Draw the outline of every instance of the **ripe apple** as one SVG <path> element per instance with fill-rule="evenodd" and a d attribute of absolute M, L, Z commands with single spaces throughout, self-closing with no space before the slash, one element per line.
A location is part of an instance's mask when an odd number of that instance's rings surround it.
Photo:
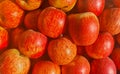
<path fill-rule="evenodd" d="M 113 2 L 115 6 L 120 7 L 120 0 L 113 0 Z"/>
<path fill-rule="evenodd" d="M 26 30 L 22 27 L 19 27 L 12 29 L 10 33 L 10 41 L 11 47 L 16 48 L 18 48 L 19 36 L 20 38 L 21 34 Z"/>
<path fill-rule="evenodd" d="M 48 0 L 50 5 L 55 7 L 61 9 L 66 12 L 70 11 L 75 5 L 77 1 L 78 0 Z"/>
<path fill-rule="evenodd" d="M 41 6 L 43 0 L 16 0 L 16 3 L 23 9 L 29 11 L 37 9 Z"/>
<path fill-rule="evenodd" d="M 61 69 L 62 73 L 63 74 L 90 74 L 90 65 L 88 61 L 85 57 L 81 56 L 76 56 L 73 61 L 67 64 L 62 66 L 62 71 Z"/>
<path fill-rule="evenodd" d="M 105 58 L 92 60 L 94 61 L 91 62 L 91 73 L 89 74 L 117 74 L 116 66 L 115 65 L 113 61 L 108 57 Z"/>
<path fill-rule="evenodd" d="M 112 36 L 109 32 L 102 32 L 104 33 L 100 33 L 96 41 L 91 45 L 85 47 L 87 54 L 91 57 L 95 59 L 98 59 L 107 57 L 111 54 L 114 47 L 114 40 Z"/>
<path fill-rule="evenodd" d="M 120 70 L 120 48 L 114 48 L 114 49 L 110 57 L 111 57 L 111 58 L 114 62 L 117 68 L 117 70 Z"/>
<path fill-rule="evenodd" d="M 29 12 L 25 15 L 24 22 L 25 27 L 28 29 L 38 30 L 37 29 L 37 27 L 38 17 L 41 11 L 42 10 L 37 9 L 39 10 L 36 10 Z"/>
<path fill-rule="evenodd" d="M 77 3 L 77 7 L 79 12 L 92 12 L 98 16 L 101 14 L 104 8 L 105 4 L 105 0 L 78 0 Z"/>
<path fill-rule="evenodd" d="M 31 58 L 38 58 L 42 56 L 44 54 L 47 42 L 47 37 L 41 33 L 39 32 L 37 32 L 33 30 L 29 29 L 29 30 L 24 31 L 19 38 L 18 47 L 21 52 L 22 53 L 27 56 Z"/>
<path fill-rule="evenodd" d="M 115 35 L 119 33 L 120 33 L 120 20 L 119 22 L 120 18 L 120 8 L 108 8 L 110 9 L 105 9 L 99 17 L 100 27 L 100 31 L 105 32 L 107 31 L 113 35 Z"/>
<path fill-rule="evenodd" d="M 19 49 L 9 49 L 5 51 L 0 55 L 0 74 L 27 74 L 30 68 L 30 61 L 28 57 L 21 55 L 19 51 L 17 50 Z"/>
<path fill-rule="evenodd" d="M 79 13 L 73 14 L 68 15 L 68 25 L 69 23 L 68 27 L 69 33 L 75 44 L 81 46 L 87 46 L 93 44 L 96 40 L 98 36 L 99 32 L 99 22 L 97 16 L 91 12 L 87 12 L 83 13 Z"/>
<path fill-rule="evenodd" d="M 69 63 L 73 60 L 77 53 L 77 49 L 75 44 L 74 44 L 68 39 L 64 37 L 59 38 L 54 40 L 51 40 L 48 45 L 48 54 L 50 58 L 53 62 L 58 64 L 59 65 L 64 65 Z"/>
<path fill-rule="evenodd" d="M 48 7 L 46 8 L 42 11 L 41 12 L 38 18 L 38 28 L 42 34 L 43 32 L 44 35 L 48 35 L 47 36 L 52 38 L 56 38 L 61 34 L 62 34 L 64 27 L 66 18 L 66 14 L 61 10 L 57 9 L 54 7 Z"/>
<path fill-rule="evenodd" d="M 8 29 L 15 28 L 21 23 L 21 20 L 23 16 L 24 12 L 20 7 L 13 2 L 9 0 L 4 0 L 0 2 L 0 25 L 3 26 L 3 27 Z"/>
<path fill-rule="evenodd" d="M 61 74 L 60 71 L 60 67 L 56 64 L 50 61 L 40 61 L 36 63 L 33 68 L 32 73 L 33 74 Z"/>

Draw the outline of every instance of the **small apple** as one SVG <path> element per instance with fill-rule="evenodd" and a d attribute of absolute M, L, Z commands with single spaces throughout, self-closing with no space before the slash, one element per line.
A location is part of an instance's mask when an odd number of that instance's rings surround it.
<path fill-rule="evenodd" d="M 16 3 L 23 9 L 29 11 L 37 9 L 41 6 L 43 0 L 16 0 Z"/>
<path fill-rule="evenodd" d="M 91 70 L 90 74 L 117 74 L 116 66 L 115 65 L 113 61 L 114 60 L 112 60 L 108 57 L 100 59 L 94 59 L 91 63 Z"/>
<path fill-rule="evenodd" d="M 81 46 L 87 46 L 93 44 L 96 40 L 98 36 L 99 32 L 99 22 L 97 16 L 91 12 L 87 12 L 83 13 L 79 13 L 73 14 L 68 15 L 68 27 L 69 33 L 75 44 Z"/>
<path fill-rule="evenodd" d="M 112 35 L 108 32 L 102 32 L 104 33 L 100 33 L 96 41 L 91 45 L 85 47 L 87 54 L 91 57 L 95 59 L 99 59 L 107 57 L 111 54 L 114 47 L 114 40 Z"/>
<path fill-rule="evenodd" d="M 3 26 L 3 27 L 8 29 L 15 28 L 21 23 L 21 19 L 23 18 L 24 11 L 17 5 L 13 2 L 9 0 L 4 0 L 0 2 L 0 25 Z"/>
<path fill-rule="evenodd" d="M 30 61 L 28 57 L 21 55 L 19 51 L 17 50 L 19 49 L 9 49 L 5 51 L 0 55 L 0 74 L 27 74 L 30 68 Z"/>
<path fill-rule="evenodd" d="M 56 64 L 50 61 L 40 61 L 36 63 L 33 67 L 32 74 L 61 74 L 60 71 L 60 67 Z"/>
<path fill-rule="evenodd" d="M 104 8 L 105 4 L 105 0 L 78 0 L 77 3 L 77 7 L 79 12 L 92 12 L 98 16 L 101 14 Z"/>
<path fill-rule="evenodd" d="M 67 64 L 62 66 L 62 71 L 61 69 L 62 73 L 63 74 L 90 74 L 90 66 L 89 62 L 85 57 L 81 56 L 76 56 L 73 61 Z"/>
<path fill-rule="evenodd" d="M 48 0 L 50 5 L 55 7 L 61 9 L 66 12 L 70 11 L 75 5 L 77 1 L 78 0 Z"/>
<path fill-rule="evenodd" d="M 25 27 L 28 29 L 38 30 L 37 29 L 37 27 L 38 17 L 41 11 L 42 10 L 37 9 L 39 10 L 36 10 L 29 12 L 25 15 L 24 22 Z"/>
<path fill-rule="evenodd" d="M 66 19 L 66 14 L 61 10 L 54 7 L 48 7 L 46 8 L 42 11 L 41 12 L 38 18 L 38 28 L 42 34 L 43 33 L 44 35 L 48 35 L 47 36 L 52 38 L 56 38 L 61 34 L 62 34 L 64 27 Z"/>
<path fill-rule="evenodd" d="M 47 42 L 47 37 L 41 33 L 30 29 L 25 31 L 24 31 L 19 38 L 18 43 L 18 47 L 21 52 L 22 53 L 27 56 L 31 58 L 39 58 L 40 57 L 44 54 Z"/>
<path fill-rule="evenodd" d="M 102 32 L 106 32 L 106 31 L 112 34 L 112 35 L 116 35 L 116 34 L 120 33 L 120 8 L 108 8 L 110 9 L 105 9 L 99 17 L 100 27 L 100 31 Z"/>
<path fill-rule="evenodd" d="M 53 62 L 58 64 L 59 65 L 64 65 L 69 63 L 73 60 L 77 53 L 77 48 L 75 44 L 74 44 L 68 39 L 64 37 L 59 38 L 54 40 L 51 40 L 48 45 L 48 54 L 50 58 Z"/>
<path fill-rule="evenodd" d="M 110 57 L 111 57 L 111 58 L 114 62 L 117 68 L 117 70 L 120 70 L 120 48 L 114 48 L 114 49 Z"/>

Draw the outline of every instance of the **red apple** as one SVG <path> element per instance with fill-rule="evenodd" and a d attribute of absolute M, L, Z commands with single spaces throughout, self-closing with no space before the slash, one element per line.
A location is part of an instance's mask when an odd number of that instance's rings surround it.
<path fill-rule="evenodd" d="M 8 31 L 7 30 L 0 26 L 0 51 L 5 48 L 7 48 L 9 42 L 9 38 Z"/>
<path fill-rule="evenodd" d="M 0 74 L 27 74 L 30 68 L 30 61 L 28 57 L 21 55 L 19 51 L 17 50 L 19 49 L 9 49 L 7 50 L 0 55 Z"/>
<path fill-rule="evenodd" d="M 38 9 L 41 5 L 43 0 L 16 0 L 16 2 L 19 6 L 25 10 L 31 11 L 32 10 Z"/>
<path fill-rule="evenodd" d="M 85 57 L 81 56 L 76 56 L 73 61 L 67 64 L 68 65 L 63 65 L 62 68 L 62 74 L 89 74 L 90 72 L 90 65 L 88 61 Z"/>
<path fill-rule="evenodd" d="M 107 57 L 111 54 L 114 47 L 114 40 L 112 36 L 109 32 L 103 32 L 105 33 L 100 33 L 97 39 L 94 43 L 95 44 L 90 45 L 85 47 L 87 54 L 91 57 L 95 59 L 98 59 Z"/>
<path fill-rule="evenodd" d="M 113 61 L 108 57 L 105 57 L 107 58 L 93 60 L 91 63 L 91 73 L 89 74 L 117 74 L 117 72 L 116 67 Z"/>
<path fill-rule="evenodd" d="M 48 45 L 48 54 L 50 58 L 53 62 L 58 64 L 59 65 L 64 65 L 69 63 L 73 60 L 77 53 L 77 49 L 75 44 L 74 44 L 68 39 L 64 37 L 59 38 L 54 40 L 51 40 Z"/>
<path fill-rule="evenodd" d="M 70 11 L 75 5 L 77 1 L 78 0 L 48 0 L 50 5 L 55 6 L 53 7 L 59 8 L 66 12 Z"/>
<path fill-rule="evenodd" d="M 111 58 L 114 62 L 117 68 L 117 70 L 120 70 L 120 48 L 114 48 L 114 49 L 111 55 Z"/>
<path fill-rule="evenodd" d="M 43 32 L 44 35 L 48 35 L 47 36 L 52 38 L 56 38 L 61 34 L 62 34 L 64 27 L 66 18 L 66 14 L 61 10 L 57 9 L 54 7 L 48 7 L 44 9 L 40 14 L 38 18 L 38 28 L 42 34 Z"/>
<path fill-rule="evenodd" d="M 120 20 L 119 22 L 120 18 L 120 8 L 108 8 L 110 9 L 105 9 L 99 17 L 100 27 L 100 31 L 105 32 L 107 31 L 108 32 L 112 34 L 112 35 L 116 35 L 116 34 L 120 33 Z"/>
<path fill-rule="evenodd" d="M 84 12 L 86 13 L 82 13 L 72 14 L 68 15 L 68 22 L 69 26 L 68 27 L 69 33 L 71 37 L 76 45 L 85 46 L 87 46 L 93 44 L 96 40 L 98 36 L 99 32 L 99 22 L 97 16 L 91 12 Z"/>
<path fill-rule="evenodd" d="M 40 61 L 36 63 L 33 68 L 32 74 L 61 74 L 60 71 L 60 67 L 56 64 L 50 61 Z"/>
<path fill-rule="evenodd" d="M 24 12 L 20 7 L 13 2 L 9 0 L 2 0 L 0 3 L 0 25 L 3 26 L 3 27 L 8 29 L 15 28 L 21 23 L 21 20 L 23 16 Z"/>
<path fill-rule="evenodd" d="M 33 30 L 29 29 L 29 30 L 24 31 L 19 38 L 18 47 L 21 52 L 22 53 L 27 56 L 31 58 L 36 58 L 40 57 L 44 54 L 47 42 L 47 37 L 41 33 L 39 32 L 37 32 Z"/>
<path fill-rule="evenodd" d="M 78 0 L 77 3 L 77 7 L 80 13 L 81 12 L 92 12 L 98 16 L 101 14 L 104 8 L 105 4 L 105 0 Z"/>
<path fill-rule="evenodd" d="M 120 0 L 113 0 L 113 2 L 115 6 L 120 7 Z"/>

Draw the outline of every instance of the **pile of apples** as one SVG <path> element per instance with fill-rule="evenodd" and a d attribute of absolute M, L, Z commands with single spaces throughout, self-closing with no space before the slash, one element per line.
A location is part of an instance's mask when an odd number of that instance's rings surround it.
<path fill-rule="evenodd" d="M 120 0 L 0 0 L 0 74 L 120 74 Z"/>

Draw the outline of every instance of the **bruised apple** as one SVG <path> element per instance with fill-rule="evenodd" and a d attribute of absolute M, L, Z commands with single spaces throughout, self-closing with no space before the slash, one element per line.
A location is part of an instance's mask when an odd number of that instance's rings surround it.
<path fill-rule="evenodd" d="M 91 62 L 91 73 L 89 74 L 117 74 L 116 66 L 115 65 L 113 61 L 114 60 L 112 60 L 108 57 L 105 58 L 92 60 L 94 61 Z"/>
<path fill-rule="evenodd" d="M 28 57 L 21 55 L 19 51 L 17 50 L 19 49 L 9 49 L 5 51 L 0 55 L 0 74 L 27 74 L 30 68 L 30 61 Z"/>
<path fill-rule="evenodd" d="M 41 12 L 38 18 L 38 28 L 42 34 L 43 32 L 44 35 L 48 35 L 47 36 L 52 38 L 56 38 L 61 34 L 62 34 L 64 27 L 66 19 L 66 14 L 61 10 L 54 7 L 47 7 L 42 11 Z"/>
<path fill-rule="evenodd" d="M 66 12 L 70 11 L 75 5 L 77 1 L 78 0 L 48 0 L 50 5 L 51 5 L 57 8 L 61 9 Z"/>
<path fill-rule="evenodd" d="M 91 45 L 85 47 L 87 54 L 91 57 L 95 59 L 99 59 L 107 57 L 111 54 L 114 47 L 114 40 L 112 36 L 109 32 L 103 32 L 105 33 L 100 33 L 96 41 Z"/>
<path fill-rule="evenodd" d="M 33 67 L 32 74 L 61 74 L 60 67 L 56 64 L 50 61 L 40 61 L 36 63 L 35 64 Z"/>
<path fill-rule="evenodd" d="M 62 74 L 90 74 L 90 65 L 88 61 L 85 57 L 81 56 L 76 56 L 73 61 L 67 64 L 62 66 Z"/>
<path fill-rule="evenodd" d="M 104 9 L 105 3 L 106 0 L 78 0 L 77 3 L 77 7 L 79 12 L 92 12 L 98 16 L 102 13 L 103 9 Z"/>
<path fill-rule="evenodd" d="M 48 54 L 50 58 L 53 62 L 58 64 L 59 65 L 64 65 L 69 63 L 73 60 L 77 53 L 77 49 L 75 44 L 74 44 L 68 39 L 64 37 L 59 38 L 54 40 L 51 40 L 48 45 Z"/>
<path fill-rule="evenodd" d="M 68 25 L 69 23 L 68 27 L 69 33 L 71 37 L 76 45 L 85 46 L 87 46 L 93 44 L 97 38 L 99 33 L 99 22 L 97 16 L 91 12 L 86 12 L 84 13 L 72 14 L 68 15 Z"/>
<path fill-rule="evenodd" d="M 20 7 L 13 2 L 9 0 L 4 0 L 0 2 L 0 25 L 3 26 L 3 27 L 8 29 L 15 28 L 21 23 L 21 20 L 23 16 L 24 12 Z"/>
<path fill-rule="evenodd" d="M 100 27 L 100 31 L 105 32 L 107 31 L 108 32 L 112 34 L 112 35 L 116 35 L 116 34 L 120 33 L 120 20 L 119 22 L 120 18 L 120 8 L 108 8 L 110 9 L 105 9 L 99 17 Z"/>
<path fill-rule="evenodd" d="M 114 48 L 114 49 L 110 57 L 111 57 L 111 58 L 114 62 L 117 68 L 117 70 L 120 70 L 120 48 Z"/>
<path fill-rule="evenodd" d="M 16 0 L 16 2 L 22 9 L 30 11 L 33 10 L 38 9 L 41 5 L 43 0 Z"/>
<path fill-rule="evenodd" d="M 30 29 L 25 31 L 24 31 L 19 38 L 18 43 L 18 47 L 21 52 L 22 53 L 27 56 L 31 58 L 36 58 L 40 57 L 44 54 L 47 42 L 47 37 L 41 33 Z"/>

